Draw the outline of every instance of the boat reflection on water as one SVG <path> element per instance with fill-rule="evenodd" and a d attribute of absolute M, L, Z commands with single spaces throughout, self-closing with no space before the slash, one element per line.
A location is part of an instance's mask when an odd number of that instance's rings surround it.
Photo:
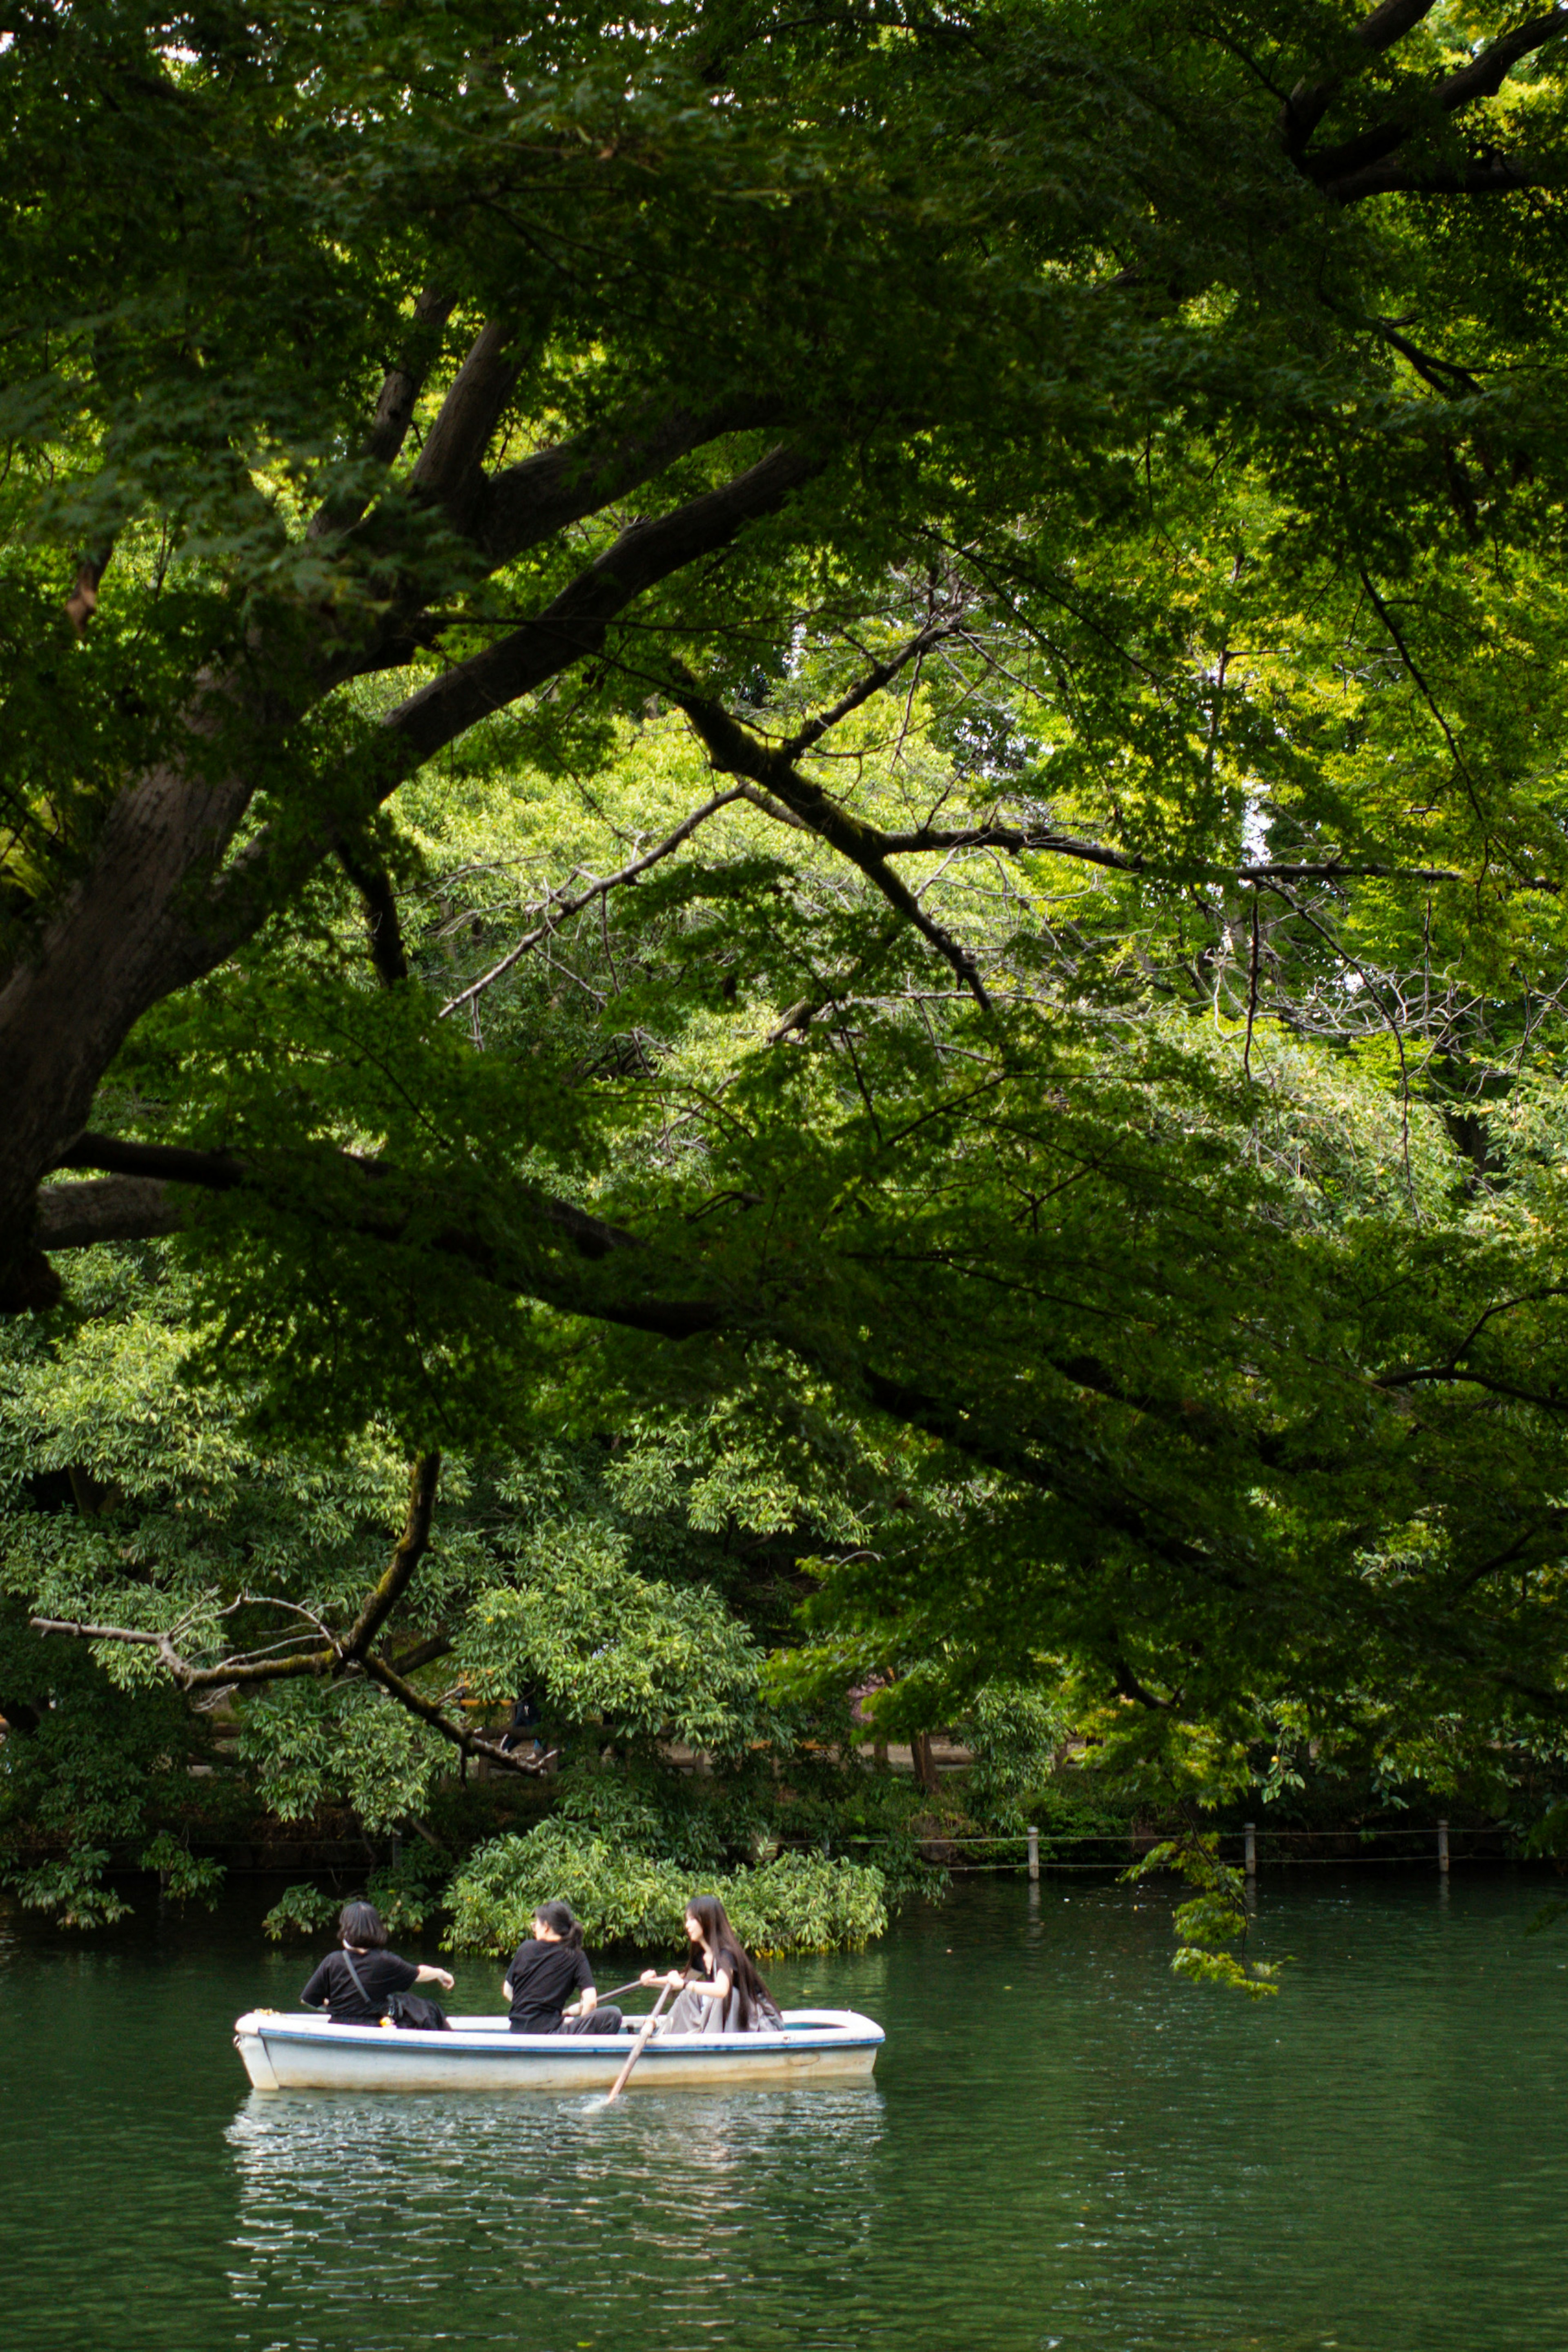
<path fill-rule="evenodd" d="M 588 2097 L 376 2096 L 326 2092 L 247 2097 L 227 2132 L 238 2179 L 238 2219 L 231 2271 L 237 2346 L 402 2347 L 419 2335 L 422 2310 L 431 2333 L 469 2342 L 682 2344 L 713 2327 L 712 2296 L 766 2273 L 786 2309 L 791 2272 L 805 2284 L 833 2274 L 837 2321 L 852 2313 L 876 2225 L 884 2116 L 882 2095 L 872 2084 L 810 2090 L 653 2093 L 611 2108 Z"/>

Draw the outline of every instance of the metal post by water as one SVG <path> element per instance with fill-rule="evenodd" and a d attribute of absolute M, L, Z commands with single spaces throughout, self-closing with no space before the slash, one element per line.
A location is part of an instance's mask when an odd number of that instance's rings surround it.
<path fill-rule="evenodd" d="M 1030 1881 L 1039 1883 L 1040 1875 L 1039 1827 L 1030 1825 L 1027 1830 L 1028 1859 L 1028 1874 Z"/>
<path fill-rule="evenodd" d="M 1448 1824 L 1446 1819 L 1438 1822 L 1437 1826 L 1438 1867 L 1441 1874 L 1447 1874 L 1449 1870 Z"/>
<path fill-rule="evenodd" d="M 1256 1877 L 1257 1869 L 1255 1824 L 1248 1822 L 1244 1826 L 1244 1868 L 1247 1878 Z"/>

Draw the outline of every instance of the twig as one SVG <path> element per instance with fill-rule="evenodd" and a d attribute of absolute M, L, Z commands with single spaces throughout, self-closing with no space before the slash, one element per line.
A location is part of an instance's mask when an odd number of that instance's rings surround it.
<path fill-rule="evenodd" d="M 471 1002 L 513 968 L 528 950 L 559 928 L 559 924 L 618 887 L 635 879 L 683 845 L 702 824 L 724 807 L 747 795 L 739 786 L 717 794 L 692 814 L 660 844 L 575 897 L 552 905 L 549 917 L 518 941 L 496 965 L 441 1007 L 441 1020 Z"/>

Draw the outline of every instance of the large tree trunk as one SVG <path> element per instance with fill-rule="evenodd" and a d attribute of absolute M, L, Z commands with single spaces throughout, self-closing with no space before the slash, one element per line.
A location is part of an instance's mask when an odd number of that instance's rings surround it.
<path fill-rule="evenodd" d="M 0 996 L 0 1254 L 14 1259 L 27 1235 L 37 1184 L 83 1128 L 102 1076 L 137 1020 L 152 1004 L 208 966 L 196 919 L 201 888 L 229 842 L 250 797 L 250 783 L 234 772 L 216 782 L 163 767 L 130 788 L 110 814 L 93 859 L 40 938 L 6 977 Z"/>

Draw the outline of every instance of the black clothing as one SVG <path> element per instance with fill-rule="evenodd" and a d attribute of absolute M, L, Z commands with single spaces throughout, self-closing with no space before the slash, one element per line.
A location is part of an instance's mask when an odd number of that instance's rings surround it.
<path fill-rule="evenodd" d="M 529 1939 L 521 1944 L 508 1969 L 507 1978 L 512 1989 L 510 2021 L 514 2031 L 536 2033 L 552 2033 L 561 2030 L 561 2011 L 574 1992 L 593 1989 L 594 1979 L 585 1952 L 566 1943 Z"/>
<path fill-rule="evenodd" d="M 388 1950 L 356 1952 L 353 1962 L 369 1999 L 362 1997 L 353 1983 L 344 1954 L 340 1950 L 329 1955 L 317 1969 L 300 1997 L 304 2006 L 327 2007 L 332 2022 L 376 2025 L 386 2013 L 390 1996 L 408 1991 L 418 1980 L 418 1967 Z"/>
<path fill-rule="evenodd" d="M 604 2003 L 588 2014 L 567 2018 L 557 2015 L 554 2023 L 519 2023 L 514 2016 L 510 2030 L 514 2032 L 576 2034 L 618 2034 L 622 2030 L 624 2015 L 615 2003 Z"/>

